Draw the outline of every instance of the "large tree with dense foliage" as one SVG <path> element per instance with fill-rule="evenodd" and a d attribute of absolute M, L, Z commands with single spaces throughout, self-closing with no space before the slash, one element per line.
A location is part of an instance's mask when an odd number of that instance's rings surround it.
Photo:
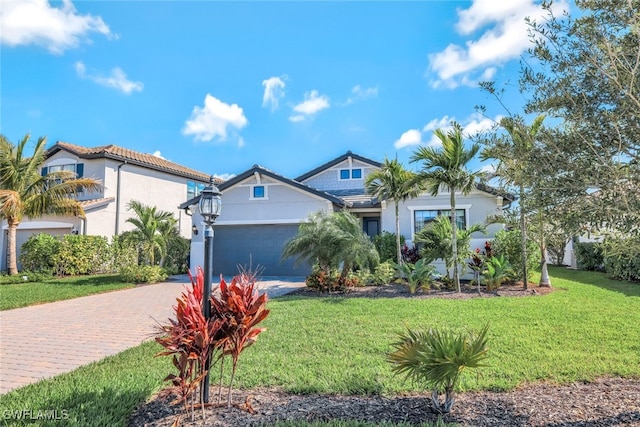
<path fill-rule="evenodd" d="M 553 184 L 547 191 L 553 191 L 556 199 L 565 201 L 572 208 L 574 221 L 585 225 L 614 227 L 626 232 L 640 233 L 640 4 L 637 0 L 575 0 L 576 13 L 553 16 L 550 2 L 544 1 L 542 7 L 549 12 L 545 20 L 529 23 L 533 46 L 524 60 L 520 83 L 522 92 L 528 96 L 526 111 L 544 113 L 553 118 L 561 118 L 563 124 L 554 137 L 547 140 L 546 150 L 551 155 L 550 163 L 556 171 Z"/>
<path fill-rule="evenodd" d="M 442 148 L 436 148 L 428 146 L 421 146 L 411 155 L 411 162 L 422 162 L 422 168 L 417 174 L 416 179 L 417 185 L 425 189 L 432 196 L 437 196 L 442 188 L 446 189 L 449 193 L 450 199 L 450 219 L 451 223 L 453 264 L 453 281 L 457 291 L 460 292 L 460 285 L 458 267 L 456 208 L 456 200 L 455 193 L 460 192 L 464 195 L 469 194 L 476 186 L 476 181 L 484 175 L 478 171 L 470 171 L 467 166 L 480 150 L 480 144 L 474 143 L 468 150 L 465 146 L 461 125 L 454 121 L 452 129 L 447 132 L 437 128 L 433 133 L 441 140 Z"/>
<path fill-rule="evenodd" d="M 25 216 L 31 219 L 38 218 L 48 214 L 63 216 L 70 215 L 84 217 L 84 212 L 80 203 L 76 198 L 79 191 L 98 191 L 101 187 L 100 181 L 92 178 L 78 178 L 74 172 L 66 171 L 50 172 L 43 176 L 41 171 L 46 159 L 46 138 L 40 137 L 35 144 L 32 156 L 27 155 L 27 151 L 31 136 L 27 134 L 18 144 L 14 144 L 3 135 L 0 135 L 0 218 L 7 220 L 8 230 L 7 240 L 8 248 L 8 268 L 10 276 L 18 274 L 17 261 L 16 234 L 17 228 Z"/>
<path fill-rule="evenodd" d="M 405 168 L 397 159 L 391 160 L 385 159 L 381 168 L 369 174 L 365 181 L 365 188 L 368 193 L 374 196 L 381 201 L 390 200 L 394 201 L 395 209 L 396 243 L 397 258 L 398 263 L 402 263 L 400 226 L 399 213 L 399 203 L 419 194 L 419 188 L 413 185 L 415 174 Z"/>

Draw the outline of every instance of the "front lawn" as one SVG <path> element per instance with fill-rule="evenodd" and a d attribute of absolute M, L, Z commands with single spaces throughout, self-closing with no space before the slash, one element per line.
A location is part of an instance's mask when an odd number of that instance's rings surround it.
<path fill-rule="evenodd" d="M 122 283 L 118 275 L 113 274 L 109 275 L 78 276 L 54 279 L 44 282 L 34 282 L 15 284 L 0 284 L 0 310 L 6 310 L 39 304 L 69 299 L 110 291 L 135 287 L 130 283 Z"/>
<path fill-rule="evenodd" d="M 438 325 L 477 329 L 489 322 L 490 366 L 466 377 L 461 390 L 509 390 L 522 383 L 545 380 L 561 383 L 590 380 L 603 376 L 640 377 L 640 285 L 610 280 L 600 273 L 580 272 L 552 267 L 550 271 L 556 291 L 548 295 L 516 298 L 502 297 L 462 300 L 415 299 L 315 298 L 292 296 L 275 299 L 269 302 L 271 313 L 264 323 L 268 329 L 241 358 L 236 379 L 237 387 L 278 386 L 295 393 L 394 394 L 424 390 L 417 384 L 406 383 L 400 378 L 392 376 L 389 365 L 384 359 L 396 334 L 405 327 L 420 328 Z M 0 397 L 0 409 L 67 409 L 71 422 L 83 425 L 124 425 L 128 416 L 138 404 L 148 398 L 161 387 L 162 379 L 172 371 L 168 358 L 153 358 L 160 347 L 151 341 L 140 346 L 67 374 L 20 389 Z"/>

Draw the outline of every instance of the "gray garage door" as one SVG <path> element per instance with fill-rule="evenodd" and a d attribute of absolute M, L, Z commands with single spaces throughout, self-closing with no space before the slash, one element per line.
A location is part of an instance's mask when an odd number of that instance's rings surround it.
<path fill-rule="evenodd" d="M 296 234 L 298 229 L 298 224 L 288 224 L 286 225 L 253 225 L 219 226 L 215 227 L 214 250 L 214 277 L 221 273 L 226 276 L 237 274 L 238 270 L 238 265 L 247 266 L 251 263 L 254 267 L 260 265 L 263 269 L 262 276 L 304 276 L 310 273 L 310 266 L 306 264 L 294 265 L 293 258 L 281 262 L 281 255 L 284 244 Z"/>

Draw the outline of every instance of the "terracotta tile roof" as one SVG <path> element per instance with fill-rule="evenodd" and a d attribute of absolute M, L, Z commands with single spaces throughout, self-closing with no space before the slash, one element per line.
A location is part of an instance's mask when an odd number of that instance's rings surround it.
<path fill-rule="evenodd" d="M 115 201 L 115 197 L 110 197 L 108 198 L 103 198 L 83 200 L 81 201 L 80 202 L 81 207 L 86 211 L 100 207 L 113 202 Z"/>
<path fill-rule="evenodd" d="M 81 158 L 89 159 L 98 158 L 106 158 L 129 162 L 136 165 L 177 175 L 198 180 L 199 181 L 208 182 L 210 175 L 202 172 L 197 171 L 150 154 L 142 153 L 114 145 L 107 145 L 95 147 L 85 147 L 65 142 L 59 141 L 47 151 L 47 158 L 61 150 L 65 150 L 74 154 Z M 217 178 L 215 183 L 220 184 L 224 181 Z"/>

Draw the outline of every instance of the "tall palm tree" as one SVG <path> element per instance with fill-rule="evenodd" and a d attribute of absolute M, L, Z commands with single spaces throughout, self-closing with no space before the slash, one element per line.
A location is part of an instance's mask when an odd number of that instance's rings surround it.
<path fill-rule="evenodd" d="M 496 174 L 503 183 L 517 187 L 519 191 L 519 199 L 523 278 L 524 289 L 528 289 L 527 248 L 527 233 L 526 212 L 527 190 L 532 184 L 533 173 L 532 162 L 540 162 L 539 157 L 534 154 L 535 142 L 542 128 L 545 115 L 539 115 L 527 126 L 523 118 L 518 116 L 505 117 L 500 120 L 499 124 L 507 133 L 504 137 L 496 136 L 490 139 L 487 146 L 481 153 L 481 160 L 494 159 L 498 160 Z M 544 234 L 541 230 L 541 261 L 542 271 L 540 286 L 550 286 L 550 280 L 548 274 L 546 262 L 546 245 L 544 241 Z"/>
<path fill-rule="evenodd" d="M 155 206 L 147 206 L 136 200 L 131 200 L 127 205 L 127 209 L 133 211 L 135 216 L 127 219 L 126 222 L 131 223 L 135 228 L 126 234 L 126 240 L 135 244 L 142 253 L 145 263 L 151 265 L 155 264 L 156 252 L 160 254 L 162 262 L 166 256 L 167 248 L 171 234 L 171 229 L 176 227 L 176 221 L 172 213 L 165 211 L 158 211 Z"/>
<path fill-rule="evenodd" d="M 365 189 L 368 194 L 372 195 L 382 201 L 389 200 L 393 200 L 395 207 L 396 244 L 397 256 L 397 262 L 402 264 L 399 207 L 399 203 L 419 194 L 419 187 L 413 185 L 415 174 L 407 169 L 396 159 L 390 161 L 386 157 L 381 168 L 369 174 L 365 181 Z"/>
<path fill-rule="evenodd" d="M 469 194 L 475 187 L 476 181 L 484 175 L 478 171 L 472 172 L 467 169 L 467 165 L 476 155 L 480 149 L 479 143 L 473 144 L 468 151 L 465 147 L 461 126 L 454 121 L 452 130 L 445 133 L 442 129 L 436 129 L 434 133 L 442 143 L 442 149 L 425 146 L 418 148 L 411 157 L 411 162 L 422 161 L 422 169 L 417 173 L 416 181 L 427 190 L 429 194 L 435 197 L 439 194 L 440 188 L 443 187 L 449 191 L 451 211 L 450 216 L 452 232 L 453 279 L 457 292 L 460 292 L 460 285 L 458 269 L 458 264 L 456 210 L 456 202 L 455 193 L 458 191 L 465 195 Z"/>
<path fill-rule="evenodd" d="M 0 217 L 7 220 L 8 228 L 8 267 L 10 276 L 18 274 L 17 264 L 16 231 L 24 217 L 35 219 L 47 214 L 63 216 L 71 215 L 84 217 L 84 212 L 80 203 L 76 198 L 78 192 L 85 191 L 93 192 L 101 190 L 101 185 L 98 180 L 91 178 L 77 178 L 75 173 L 68 171 L 51 172 L 42 177 L 41 171 L 46 159 L 46 137 L 41 137 L 36 141 L 32 156 L 28 157 L 26 151 L 30 137 L 28 133 L 16 146 L 3 135 L 0 135 Z"/>

